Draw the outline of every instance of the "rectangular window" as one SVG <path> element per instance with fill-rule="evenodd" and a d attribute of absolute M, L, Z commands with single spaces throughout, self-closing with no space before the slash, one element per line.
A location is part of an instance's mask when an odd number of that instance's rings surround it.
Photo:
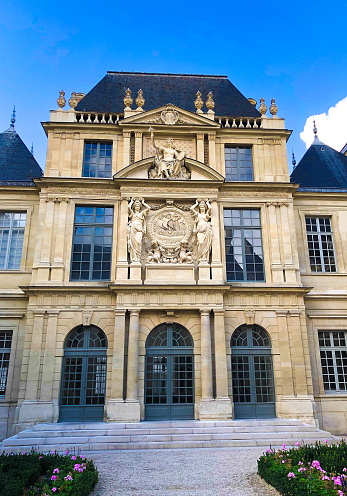
<path fill-rule="evenodd" d="M 331 219 L 328 217 L 306 217 L 306 226 L 307 234 L 310 265 L 312 272 L 336 272 L 336 265 L 335 261 L 333 237 L 331 223 Z"/>
<path fill-rule="evenodd" d="M 10 358 L 12 338 L 12 331 L 7 330 L 3 331 L 0 331 L 0 398 L 5 396 L 8 374 Z"/>
<path fill-rule="evenodd" d="M 225 146 L 225 176 L 227 181 L 253 181 L 252 151 L 251 147 Z"/>
<path fill-rule="evenodd" d="M 26 212 L 0 212 L 0 270 L 19 270 L 21 265 L 22 252 L 26 219 Z"/>
<path fill-rule="evenodd" d="M 89 177 L 110 178 L 112 174 L 112 144 L 108 143 L 99 143 L 85 142 L 83 168 L 82 177 Z"/>
<path fill-rule="evenodd" d="M 113 222 L 113 207 L 105 207 L 77 206 L 75 214 L 71 271 L 71 280 L 109 280 L 111 272 L 111 258 L 112 244 Z"/>
<path fill-rule="evenodd" d="M 347 340 L 346 331 L 318 331 L 322 371 L 324 387 L 325 391 L 347 391 Z"/>
<path fill-rule="evenodd" d="M 225 235 L 226 257 L 226 269 L 228 281 L 265 281 L 263 258 L 262 240 L 260 214 L 260 210 L 246 210 L 224 209 L 224 216 Z"/>

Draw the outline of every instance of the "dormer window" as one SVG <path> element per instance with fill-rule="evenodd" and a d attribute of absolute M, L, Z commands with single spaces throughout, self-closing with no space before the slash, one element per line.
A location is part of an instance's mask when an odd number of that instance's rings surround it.
<path fill-rule="evenodd" d="M 225 177 L 227 181 L 253 181 L 252 149 L 251 147 L 242 147 L 238 146 L 226 145 L 225 148 Z"/>
<path fill-rule="evenodd" d="M 89 142 L 85 142 L 83 166 L 82 177 L 111 178 L 112 174 L 112 143 Z"/>

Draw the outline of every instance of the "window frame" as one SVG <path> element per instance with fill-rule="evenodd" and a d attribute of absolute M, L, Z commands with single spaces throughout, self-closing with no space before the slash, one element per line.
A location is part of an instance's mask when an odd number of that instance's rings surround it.
<path fill-rule="evenodd" d="M 70 261 L 69 282 L 81 282 L 110 281 L 112 273 L 112 267 L 114 236 L 115 228 L 114 230 L 115 209 L 115 205 L 95 204 L 87 204 L 89 203 L 82 204 L 76 203 L 74 206 L 74 220 L 72 228 L 71 253 Z M 93 231 L 91 248 L 89 264 L 89 279 L 84 279 L 80 278 L 76 279 L 72 278 L 74 260 L 73 259 L 74 251 L 75 227 L 88 227 L 86 226 L 92 227 Z M 99 227 L 111 227 L 112 231 L 111 238 L 110 252 L 111 256 L 110 260 L 109 279 L 92 279 L 94 257 L 95 239 L 95 228 Z M 113 212 L 112 224 L 106 223 L 76 223 L 76 212 L 78 207 L 93 208 L 93 220 L 95 220 L 97 208 L 112 208 Z"/>
<path fill-rule="evenodd" d="M 339 376 L 337 367 L 338 367 L 336 359 L 336 351 L 340 352 L 343 351 L 347 352 L 347 329 L 317 329 L 317 334 L 319 357 L 320 370 L 322 381 L 323 386 L 323 390 L 325 394 L 347 394 L 347 356 L 346 357 L 346 366 L 345 371 L 343 375 L 346 377 L 346 381 L 344 383 L 346 386 L 344 390 L 340 386 Z M 330 351 L 332 355 L 331 357 L 332 361 L 335 389 L 326 388 L 327 382 L 324 381 L 324 377 L 322 359 L 322 352 L 326 352 Z M 333 334 L 334 332 L 339 333 L 344 333 L 345 346 L 335 346 L 334 341 Z M 320 341 L 320 333 L 329 333 L 330 346 L 321 346 Z M 328 384 L 331 384 L 330 379 Z"/>
<path fill-rule="evenodd" d="M 4 360 L 1 356 L 7 353 L 9 354 L 6 378 L 5 383 L 4 391 L 3 395 L 0 391 L 0 401 L 6 399 L 8 395 L 8 387 L 11 381 L 10 372 L 11 374 L 12 358 L 12 349 L 14 341 L 14 330 L 10 328 L 4 328 L 0 327 L 0 333 L 10 333 L 10 343 L 9 347 L 0 348 L 0 364 L 3 364 Z M 4 368 L 0 367 L 0 382 L 1 380 L 1 372 Z"/>
<path fill-rule="evenodd" d="M 5 229 L 9 229 L 9 235 L 7 243 L 4 268 L 0 268 L 0 272 L 7 272 L 12 271 L 17 272 L 21 271 L 22 267 L 23 259 L 23 254 L 25 254 L 27 249 L 27 226 L 30 221 L 30 216 L 31 212 L 28 211 L 28 209 L 13 210 L 9 209 L 1 209 L 0 214 L 11 214 L 11 223 L 9 227 L 0 227 L 0 232 Z M 10 246 L 12 238 L 12 234 L 15 229 L 23 231 L 23 235 L 21 253 L 20 259 L 19 266 L 15 268 L 8 268 L 8 265 L 10 253 Z M 25 223 L 24 227 L 13 227 L 14 214 L 25 214 Z"/>
<path fill-rule="evenodd" d="M 309 269 L 312 274 L 338 274 L 337 256 L 336 247 L 335 245 L 334 226 L 332 215 L 321 215 L 305 213 L 304 216 L 304 221 L 306 237 L 306 242 L 308 258 L 308 265 Z M 330 233 L 332 240 L 335 270 L 333 271 L 326 271 L 326 265 L 324 262 L 324 257 L 322 243 L 322 235 Z M 317 233 L 319 247 L 320 265 L 322 268 L 322 270 L 313 270 L 310 259 L 311 258 L 309 244 L 309 235 L 313 235 Z M 330 232 L 322 231 L 320 229 L 320 224 L 319 219 L 329 219 L 330 223 Z M 317 231 L 315 233 L 314 231 L 310 232 L 307 229 L 307 223 L 306 221 L 308 218 L 316 220 Z"/>
<path fill-rule="evenodd" d="M 262 225 L 262 210 L 261 206 L 253 206 L 253 204 L 251 209 L 249 205 L 239 206 L 231 205 L 233 206 L 223 206 L 222 211 L 223 224 L 224 232 L 224 243 L 225 269 L 225 273 L 226 281 L 235 284 L 235 283 L 259 284 L 266 283 L 266 278 L 267 270 L 265 260 L 265 251 L 263 235 L 264 231 Z M 260 235 L 262 255 L 263 274 L 263 278 L 258 280 L 248 280 L 245 276 L 247 277 L 246 258 L 246 252 L 244 249 L 244 231 L 249 229 L 260 231 Z M 227 263 L 226 229 L 236 229 L 241 230 L 242 248 L 243 279 L 234 280 L 228 279 Z M 253 211 L 258 211 L 259 215 L 260 226 L 244 225 L 243 226 L 241 221 L 239 225 L 231 226 L 226 227 L 225 222 L 225 216 L 224 214 L 226 210 L 233 210 L 244 211 L 248 210 Z M 239 218 L 243 218 L 242 213 Z"/>
<path fill-rule="evenodd" d="M 86 178 L 97 179 L 112 179 L 112 174 L 113 170 L 112 169 L 113 147 L 113 141 L 99 141 L 85 140 L 83 144 L 83 150 L 82 173 L 82 177 Z M 94 176 L 89 175 L 85 175 L 85 167 L 86 147 L 87 144 L 97 144 L 97 158 L 95 168 L 96 175 Z M 100 160 L 100 145 L 111 145 L 111 151 L 110 176 L 99 176 L 100 168 L 99 170 Z"/>
<path fill-rule="evenodd" d="M 253 153 L 253 145 L 246 145 L 224 144 L 224 158 L 225 178 L 226 182 L 254 182 Z M 251 179 L 240 179 L 240 171 L 239 150 L 242 149 L 250 149 L 250 159 Z M 236 165 L 237 179 L 235 180 L 231 178 L 232 174 L 232 166 L 227 167 L 227 161 L 226 152 L 227 148 L 232 149 L 230 148 L 236 149 L 236 156 L 237 154 Z M 230 177 L 228 177 L 227 170 L 230 167 Z M 246 174 L 247 176 L 247 171 Z"/>

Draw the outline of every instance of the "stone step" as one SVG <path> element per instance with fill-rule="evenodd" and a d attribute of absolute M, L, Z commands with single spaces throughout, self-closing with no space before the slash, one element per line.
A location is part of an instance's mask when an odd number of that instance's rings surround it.
<path fill-rule="evenodd" d="M 7 452 L 28 451 L 32 449 L 45 452 L 56 450 L 60 452 L 67 450 L 89 451 L 133 449 L 158 449 L 218 447 L 263 446 L 287 444 L 292 446 L 297 440 L 312 443 L 326 439 L 330 442 L 335 439 L 331 434 L 297 420 L 277 419 L 270 420 L 224 421 L 203 421 L 147 422 L 126 424 L 110 423 L 83 423 L 39 424 L 5 440 L 0 445 L 0 450 Z"/>

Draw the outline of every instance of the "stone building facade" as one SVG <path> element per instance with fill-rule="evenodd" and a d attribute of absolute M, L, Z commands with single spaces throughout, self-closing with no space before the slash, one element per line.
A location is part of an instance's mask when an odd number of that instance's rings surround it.
<path fill-rule="evenodd" d="M 346 175 L 347 157 L 316 140 L 306 155 L 289 178 L 286 143 L 291 135 L 272 100 L 269 118 L 263 98 L 257 111 L 255 99 L 247 99 L 223 76 L 209 76 L 109 73 L 87 95 L 72 93 L 67 111 L 64 91 L 58 99 L 58 107 L 43 124 L 48 140 L 45 171 L 42 175 L 28 154 L 15 174 L 19 144 L 7 161 L 2 157 L 1 196 L 0 381 L 0 431 L 2 438 L 39 422 L 78 421 L 128 422 L 149 419 L 297 418 L 335 433 L 346 433 L 347 315 L 347 227 Z M 15 132 L 13 128 L 0 135 L 6 143 Z M 330 182 L 330 172 L 338 183 Z"/>

